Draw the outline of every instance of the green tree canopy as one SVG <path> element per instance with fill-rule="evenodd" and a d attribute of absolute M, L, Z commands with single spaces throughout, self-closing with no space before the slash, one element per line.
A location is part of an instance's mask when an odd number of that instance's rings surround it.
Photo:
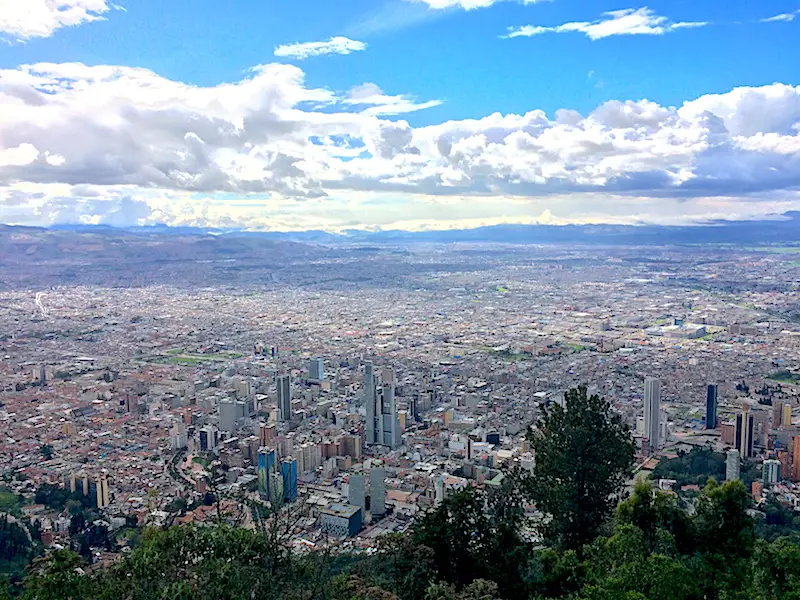
<path fill-rule="evenodd" d="M 529 437 L 536 459 L 535 475 L 526 481 L 526 491 L 538 509 L 550 517 L 541 525 L 545 538 L 564 548 L 580 550 L 583 546 L 596 538 L 603 524 L 612 513 L 619 495 L 631 472 L 635 450 L 635 446 L 629 429 L 620 415 L 611 410 L 610 403 L 596 395 L 589 395 L 585 386 L 565 392 L 565 407 L 554 404 L 545 409 L 535 429 L 530 430 Z"/>

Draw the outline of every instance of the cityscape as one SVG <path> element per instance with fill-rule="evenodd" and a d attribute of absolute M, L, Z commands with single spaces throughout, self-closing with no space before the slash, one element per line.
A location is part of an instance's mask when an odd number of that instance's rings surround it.
<path fill-rule="evenodd" d="M 677 454 L 708 448 L 725 455 L 727 480 L 755 467 L 759 476 L 748 484 L 756 505 L 770 496 L 794 510 L 800 509 L 800 426 L 797 409 L 800 327 L 796 315 L 800 275 L 793 249 L 548 247 L 466 244 L 396 248 L 340 247 L 334 260 L 302 254 L 296 264 L 285 264 L 273 286 L 232 287 L 163 285 L 148 287 L 55 286 L 37 291 L 8 285 L 2 292 L 2 419 L 5 429 L 0 458 L 9 491 L 31 498 L 45 483 L 83 494 L 112 532 L 130 524 L 209 523 L 221 519 L 245 527 L 257 527 L 251 505 L 304 507 L 292 535 L 297 549 L 332 544 L 367 551 L 386 533 L 405 531 L 419 515 L 466 486 L 498 487 L 510 467 L 535 472 L 536 461 L 526 434 L 547 405 L 563 403 L 565 390 L 582 385 L 609 400 L 632 430 L 637 447 L 634 481 Z M 70 514 L 33 502 L 22 510 L 40 523 L 44 542 L 68 547 Z M 658 486 L 680 497 L 698 487 L 659 478 Z M 327 273 L 317 284 L 310 281 L 314 272 Z"/>
<path fill-rule="evenodd" d="M 191 0 L 0 0 L 0 600 L 800 600 L 800 0 L 620 3 L 616 0 Z"/>

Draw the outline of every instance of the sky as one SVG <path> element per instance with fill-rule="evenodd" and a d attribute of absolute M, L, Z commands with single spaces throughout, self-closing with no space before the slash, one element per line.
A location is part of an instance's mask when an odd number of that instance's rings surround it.
<path fill-rule="evenodd" d="M 597 0 L 203 0 L 0 0 L 0 223 L 43 226 L 72 223 L 124 226 L 159 224 L 259 230 L 450 229 L 509 223 L 528 224 L 608 223 L 681 225 L 723 220 L 775 218 L 800 206 L 800 0 L 650 0 L 645 3 Z"/>

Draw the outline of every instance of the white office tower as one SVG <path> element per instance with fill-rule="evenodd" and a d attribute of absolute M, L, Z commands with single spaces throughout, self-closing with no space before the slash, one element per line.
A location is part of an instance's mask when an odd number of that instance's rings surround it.
<path fill-rule="evenodd" d="M 740 477 L 740 455 L 738 450 L 734 449 L 731 449 L 726 452 L 726 481 L 738 480 Z"/>
<path fill-rule="evenodd" d="M 385 515 L 386 511 L 385 500 L 386 502 L 385 473 L 384 467 L 373 467 L 370 471 L 370 498 L 371 514 L 373 518 Z"/>
<path fill-rule="evenodd" d="M 435 476 L 434 483 L 434 502 L 435 506 L 439 506 L 446 498 L 446 490 L 443 473 L 439 473 L 439 474 Z"/>
<path fill-rule="evenodd" d="M 219 418 L 219 430 L 231 434 L 235 431 L 238 416 L 237 403 L 230 400 L 223 400 L 218 404 Z"/>
<path fill-rule="evenodd" d="M 351 474 L 349 478 L 348 503 L 351 505 L 360 507 L 362 514 L 362 518 L 365 518 L 366 512 L 366 501 L 365 478 L 364 474 Z"/>
<path fill-rule="evenodd" d="M 660 446 L 660 401 L 661 397 L 660 392 L 660 381 L 655 378 L 646 378 L 645 383 L 644 412 L 644 433 L 643 442 L 646 442 L 646 447 L 649 452 L 654 452 L 658 450 Z"/>
<path fill-rule="evenodd" d="M 391 449 L 397 449 L 402 443 L 400 420 L 396 402 L 394 381 L 388 383 L 384 383 L 380 392 L 380 416 L 381 434 L 379 443 Z"/>
<path fill-rule="evenodd" d="M 763 462 L 762 469 L 762 478 L 764 486 L 773 486 L 777 484 L 780 479 L 781 465 L 780 461 L 773 459 L 768 459 Z"/>
<path fill-rule="evenodd" d="M 291 406 L 291 387 L 290 376 L 286 374 L 276 377 L 278 417 L 281 422 L 287 422 L 291 420 L 292 409 Z"/>
<path fill-rule="evenodd" d="M 185 424 L 178 422 L 170 429 L 170 436 L 171 446 L 173 450 L 179 450 L 187 447 L 188 443 L 188 437 Z"/>
<path fill-rule="evenodd" d="M 314 358 L 310 359 L 309 363 L 308 372 L 308 376 L 309 380 L 313 381 L 322 382 L 325 377 L 324 363 L 324 359 L 319 357 Z"/>
<path fill-rule="evenodd" d="M 366 425 L 365 429 L 366 445 L 372 445 L 376 443 L 375 433 L 377 428 L 376 423 L 376 384 L 372 362 L 366 362 L 364 366 L 364 390 L 363 397 L 366 409 Z"/>

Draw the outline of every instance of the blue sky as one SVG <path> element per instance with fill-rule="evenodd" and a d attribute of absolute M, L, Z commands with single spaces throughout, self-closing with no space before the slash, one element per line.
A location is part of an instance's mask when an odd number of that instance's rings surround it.
<path fill-rule="evenodd" d="M 255 226 L 260 228 L 449 227 L 509 222 L 679 222 L 768 216 L 797 208 L 800 158 L 800 1 L 678 0 L 641 3 L 562 0 L 318 0 L 213 2 L 209 0 L 123 0 L 120 7 L 104 0 L 61 0 L 61 14 L 49 14 L 43 0 L 26 3 L 0 1 L 0 86 L 31 89 L 0 97 L 15 112 L 14 122 L 0 120 L 0 221 L 44 224 L 67 221 Z M 251 82 L 246 101 L 220 109 L 221 84 Z M 158 87 L 169 99 L 154 105 L 147 95 Z M 202 100 L 188 98 L 184 83 L 204 92 Z M 209 119 L 217 129 L 201 131 L 191 124 Z M 233 139 L 221 135 L 229 125 L 239 131 Z M 115 67 L 116 75 L 100 74 L 102 66 Z M 586 154 L 587 143 L 598 149 L 594 158 Z M 547 124 L 530 113 L 543 110 Z M 78 73 L 69 63 L 87 66 Z"/>

